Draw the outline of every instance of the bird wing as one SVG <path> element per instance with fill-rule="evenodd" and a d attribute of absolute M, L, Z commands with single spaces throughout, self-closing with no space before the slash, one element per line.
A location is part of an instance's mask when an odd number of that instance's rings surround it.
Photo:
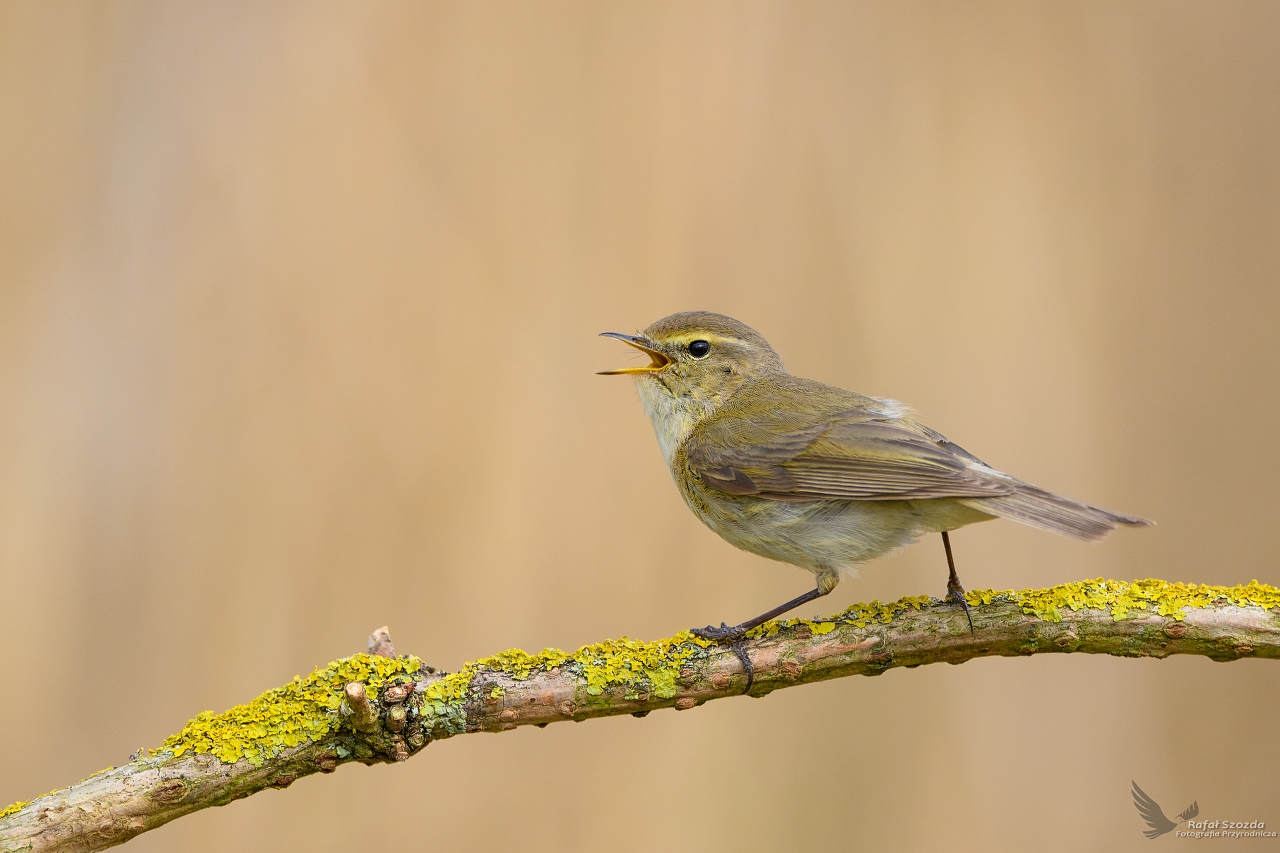
<path fill-rule="evenodd" d="M 1180 822 L 1195 818 L 1199 814 L 1198 801 L 1193 801 L 1193 803 L 1179 815 L 1178 820 Z"/>
<path fill-rule="evenodd" d="M 713 417 L 693 432 L 683 448 L 687 466 L 707 484 L 728 494 L 750 495 L 777 500 L 806 501 L 831 499 L 898 500 L 952 497 L 993 497 L 1014 493 L 1016 482 L 999 474 L 933 431 L 895 413 L 860 407 L 837 411 L 804 408 L 802 398 L 792 398 L 784 405 L 766 413 L 730 414 Z"/>
<path fill-rule="evenodd" d="M 1176 824 L 1165 816 L 1160 806 L 1133 781 L 1132 785 L 1133 789 L 1132 794 L 1135 805 L 1141 816 L 1151 829 L 1143 832 L 1145 836 L 1152 839 L 1175 828 Z"/>

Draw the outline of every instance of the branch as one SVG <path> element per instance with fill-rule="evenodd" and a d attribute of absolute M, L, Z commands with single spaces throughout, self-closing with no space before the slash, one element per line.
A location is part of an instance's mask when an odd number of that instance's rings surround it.
<path fill-rule="evenodd" d="M 93 851 L 108 848 L 190 812 L 230 802 L 267 788 L 285 788 L 301 777 L 354 761 L 370 764 L 408 759 L 433 741 L 460 734 L 623 714 L 641 716 L 662 708 L 688 710 L 711 699 L 739 695 L 747 682 L 743 666 L 732 649 L 695 638 L 687 631 L 657 642 L 608 641 L 568 654 L 550 648 L 535 656 L 516 649 L 466 665 L 453 674 L 438 673 L 414 656 L 396 657 L 385 627 L 370 637 L 370 652 L 341 659 L 220 715 L 204 711 L 157 749 L 71 786 L 0 811 L 0 851 Z M 1097 579 L 1042 590 L 969 592 L 976 633 L 970 634 L 962 610 L 927 596 L 856 606 L 828 619 L 768 623 L 752 632 L 744 645 L 756 672 L 750 695 L 760 697 L 780 688 L 852 675 L 878 675 L 894 667 L 1051 652 L 1080 652 L 1144 658 L 1193 653 L 1223 662 L 1247 657 L 1280 658 L 1280 589 L 1256 583 L 1228 588 L 1148 580 L 1128 583 Z"/>

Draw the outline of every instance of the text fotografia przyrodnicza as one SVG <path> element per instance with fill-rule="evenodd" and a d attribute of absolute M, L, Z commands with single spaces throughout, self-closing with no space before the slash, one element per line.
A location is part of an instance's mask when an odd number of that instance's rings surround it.
<path fill-rule="evenodd" d="M 1192 838 L 1276 838 L 1278 833 L 1274 830 L 1267 830 L 1265 821 L 1195 820 L 1188 820 L 1185 829 L 1177 829 L 1174 836 Z"/>

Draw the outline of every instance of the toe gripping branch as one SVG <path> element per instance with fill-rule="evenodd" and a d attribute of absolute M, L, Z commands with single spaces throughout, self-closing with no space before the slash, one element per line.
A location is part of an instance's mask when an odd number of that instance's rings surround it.
<path fill-rule="evenodd" d="M 740 637 L 731 643 L 730 647 L 735 653 L 743 665 L 746 675 L 746 683 L 742 693 L 749 693 L 754 681 L 754 668 L 749 655 L 746 650 L 744 638 Z"/>
<path fill-rule="evenodd" d="M 701 638 L 728 645 L 742 663 L 746 676 L 746 682 L 743 693 L 749 692 L 754 682 L 754 668 L 745 646 L 745 633 L 749 628 L 749 623 L 733 626 L 729 626 L 723 622 L 720 627 L 709 626 L 699 629 L 691 629 L 691 633 Z"/>

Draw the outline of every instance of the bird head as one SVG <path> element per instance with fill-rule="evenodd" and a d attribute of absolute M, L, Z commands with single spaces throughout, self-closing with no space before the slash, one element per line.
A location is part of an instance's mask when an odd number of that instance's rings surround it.
<path fill-rule="evenodd" d="M 781 359 L 759 333 L 742 323 L 727 316 L 708 312 L 682 312 L 657 321 L 636 335 L 608 332 L 602 334 L 622 341 L 649 356 L 650 364 L 599 372 L 603 375 L 632 375 L 640 381 L 642 394 L 656 392 L 682 398 L 712 409 L 746 382 L 771 373 L 784 372 Z"/>

